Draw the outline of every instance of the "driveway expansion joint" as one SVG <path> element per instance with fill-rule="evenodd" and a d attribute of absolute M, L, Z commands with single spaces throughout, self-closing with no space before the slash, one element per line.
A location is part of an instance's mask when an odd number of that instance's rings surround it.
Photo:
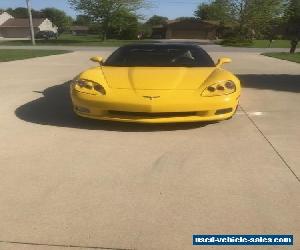
<path fill-rule="evenodd" d="M 24 245 L 38 246 L 53 247 L 71 248 L 88 249 L 108 250 L 135 250 L 137 249 L 119 248 L 113 248 L 96 246 L 92 246 L 74 245 L 54 244 L 48 243 L 44 243 L 26 242 L 12 241 L 8 241 L 0 240 L 0 245 L 1 243 L 5 244 L 9 244 Z"/>
<path fill-rule="evenodd" d="M 284 158 L 279 152 L 276 148 L 263 132 L 258 126 L 248 113 L 249 112 L 246 112 L 244 108 L 240 105 L 239 106 L 242 112 L 246 115 L 249 120 L 255 127 L 267 142 L 272 148 L 277 155 L 281 160 L 283 163 L 289 170 L 292 173 L 299 183 L 300 183 L 300 179 L 297 175 L 293 170 L 292 168 L 287 162 Z"/>

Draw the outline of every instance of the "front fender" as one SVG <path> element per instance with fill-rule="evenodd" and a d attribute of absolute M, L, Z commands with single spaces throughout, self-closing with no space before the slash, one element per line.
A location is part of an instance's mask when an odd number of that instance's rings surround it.
<path fill-rule="evenodd" d="M 106 80 L 102 71 L 101 65 L 97 67 L 91 68 L 81 73 L 78 77 L 78 78 L 91 81 L 97 83 L 101 85 L 105 88 L 108 88 L 109 86 Z"/>
<path fill-rule="evenodd" d="M 240 81 L 235 75 L 228 71 L 221 68 L 216 68 L 212 73 L 200 87 L 200 90 L 203 91 L 209 86 L 216 83 L 225 81 L 229 80 L 233 81 L 236 85 L 237 91 L 240 91 L 241 88 Z"/>

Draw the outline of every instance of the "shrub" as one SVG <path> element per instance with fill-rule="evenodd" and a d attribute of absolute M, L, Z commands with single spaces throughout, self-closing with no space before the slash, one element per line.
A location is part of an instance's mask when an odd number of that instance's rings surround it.
<path fill-rule="evenodd" d="M 220 42 L 220 44 L 226 46 L 243 47 L 249 47 L 253 45 L 253 41 L 252 40 L 236 38 L 227 38 L 229 39 L 224 39 L 224 40 Z"/>

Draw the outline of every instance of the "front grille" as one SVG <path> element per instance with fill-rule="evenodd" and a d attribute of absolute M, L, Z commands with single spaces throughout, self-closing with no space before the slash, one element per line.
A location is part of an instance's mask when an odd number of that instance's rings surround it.
<path fill-rule="evenodd" d="M 196 116 L 197 114 L 197 112 L 163 112 L 157 113 L 139 112 L 135 112 L 117 111 L 108 111 L 110 115 L 116 116 L 120 117 L 121 116 L 134 117 L 153 118 L 166 118 L 177 117 L 181 117 Z"/>

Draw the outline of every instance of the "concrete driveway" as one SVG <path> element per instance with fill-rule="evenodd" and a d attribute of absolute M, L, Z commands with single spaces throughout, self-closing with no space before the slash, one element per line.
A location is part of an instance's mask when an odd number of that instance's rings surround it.
<path fill-rule="evenodd" d="M 198 44 L 211 52 L 224 52 L 224 50 L 227 52 L 245 52 L 250 53 L 250 52 L 254 53 L 271 52 L 288 52 L 290 48 L 257 48 L 235 47 L 223 47 L 219 45 L 213 44 L 208 44 L 206 45 L 202 43 L 198 42 Z M 1 45 L 0 43 L 0 49 L 27 49 L 48 50 L 62 50 L 83 51 L 91 51 L 95 52 L 99 51 L 99 46 L 71 46 L 55 45 L 49 46 L 51 45 L 36 46 L 34 47 L 30 45 L 26 46 L 10 46 Z M 100 50 L 104 52 L 111 51 L 115 49 L 116 48 L 108 47 L 100 47 Z M 164 40 L 164 42 L 170 42 L 170 40 Z M 172 41 L 175 42 L 177 41 Z"/>
<path fill-rule="evenodd" d="M 213 124 L 147 125 L 121 124 L 80 119 L 73 115 L 68 96 L 68 81 L 91 64 L 88 60 L 96 51 L 80 51 L 70 54 L 0 64 L 0 250 L 53 250 L 70 248 L 77 249 L 106 249 L 177 250 L 196 249 L 192 244 L 192 234 L 294 234 L 296 244 L 289 249 L 300 250 L 300 129 L 300 65 L 261 56 L 254 52 L 231 51 L 216 52 L 212 50 L 211 54 L 214 58 L 227 55 L 235 61 L 228 67 L 241 77 L 244 88 L 240 108 L 236 116 L 231 120 Z M 95 53 L 105 56 L 109 53 L 109 48 Z M 233 247 L 222 247 L 222 249 L 242 249 Z M 247 247 L 247 249 L 263 249 L 258 247 Z M 211 247 L 200 249 L 221 249 Z M 271 250 L 275 247 L 263 247 Z"/>

